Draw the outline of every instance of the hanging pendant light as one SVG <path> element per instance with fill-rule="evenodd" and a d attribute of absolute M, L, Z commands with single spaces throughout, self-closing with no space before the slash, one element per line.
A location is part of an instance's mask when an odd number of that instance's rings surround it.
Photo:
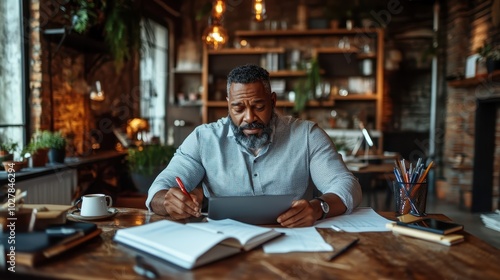
<path fill-rule="evenodd" d="M 226 6 L 225 1 L 221 0 L 216 0 L 214 3 L 212 10 L 212 17 L 220 20 L 226 10 Z"/>
<path fill-rule="evenodd" d="M 215 23 L 210 25 L 205 29 L 202 39 L 204 41 L 208 48 L 209 49 L 217 50 L 221 48 L 226 44 L 228 36 L 226 31 L 219 23 Z"/>
<path fill-rule="evenodd" d="M 208 49 L 217 50 L 221 48 L 226 44 L 228 37 L 226 30 L 222 26 L 222 21 L 224 13 L 226 9 L 225 0 L 215 0 L 213 3 L 211 16 L 209 18 L 208 27 L 204 31 L 202 37 L 203 42 L 206 44 Z"/>
<path fill-rule="evenodd" d="M 252 9 L 252 11 L 254 15 L 254 19 L 259 22 L 264 20 L 266 18 L 266 14 L 265 1 L 263 0 L 253 0 Z"/>

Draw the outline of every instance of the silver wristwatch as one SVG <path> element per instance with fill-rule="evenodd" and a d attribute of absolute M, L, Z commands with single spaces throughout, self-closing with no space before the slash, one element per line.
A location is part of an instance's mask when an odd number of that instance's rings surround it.
<path fill-rule="evenodd" d="M 320 201 L 320 205 L 323 212 L 323 213 L 320 219 L 325 219 L 330 209 L 328 203 L 324 200 L 321 198 L 317 197 L 313 198 L 316 199 Z"/>

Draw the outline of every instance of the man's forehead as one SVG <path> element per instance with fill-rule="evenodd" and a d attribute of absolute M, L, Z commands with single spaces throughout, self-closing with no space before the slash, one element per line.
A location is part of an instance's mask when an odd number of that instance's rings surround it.
<path fill-rule="evenodd" d="M 235 99 L 240 99 L 238 98 L 245 99 L 249 98 L 256 99 L 265 99 L 266 95 L 265 90 L 261 83 L 256 82 L 258 83 L 243 84 L 235 83 L 231 84 L 229 97 Z"/>

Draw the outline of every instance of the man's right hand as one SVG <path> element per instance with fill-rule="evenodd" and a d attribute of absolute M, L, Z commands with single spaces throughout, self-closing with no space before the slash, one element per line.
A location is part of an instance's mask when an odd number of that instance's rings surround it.
<path fill-rule="evenodd" d="M 178 187 L 172 187 L 168 190 L 163 190 L 156 193 L 151 204 L 153 210 L 156 214 L 167 215 L 167 214 L 175 220 L 187 218 L 192 216 L 199 217 L 203 198 L 203 192 L 201 188 L 194 189 L 190 194 L 191 197 L 186 196 Z"/>

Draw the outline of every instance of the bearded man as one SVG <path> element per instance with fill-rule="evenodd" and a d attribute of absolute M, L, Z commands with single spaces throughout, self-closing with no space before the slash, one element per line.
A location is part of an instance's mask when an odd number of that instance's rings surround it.
<path fill-rule="evenodd" d="M 281 115 L 276 110 L 276 94 L 271 90 L 269 73 L 264 69 L 256 65 L 242 65 L 231 70 L 227 78 L 227 97 L 229 116 L 212 123 L 200 125 L 191 133 L 179 147 L 168 165 L 158 176 L 149 189 L 146 205 L 149 209 L 160 215 L 170 215 L 174 220 L 200 216 L 203 197 L 275 195 L 293 194 L 295 199 L 289 209 L 277 217 L 277 223 L 284 227 L 300 227 L 311 226 L 318 220 L 338 215 L 347 214 L 360 204 L 362 197 L 361 188 L 355 176 L 349 171 L 328 135 L 314 122 Z M 181 177 L 189 195 L 184 194 L 177 184 L 176 177 Z"/>

